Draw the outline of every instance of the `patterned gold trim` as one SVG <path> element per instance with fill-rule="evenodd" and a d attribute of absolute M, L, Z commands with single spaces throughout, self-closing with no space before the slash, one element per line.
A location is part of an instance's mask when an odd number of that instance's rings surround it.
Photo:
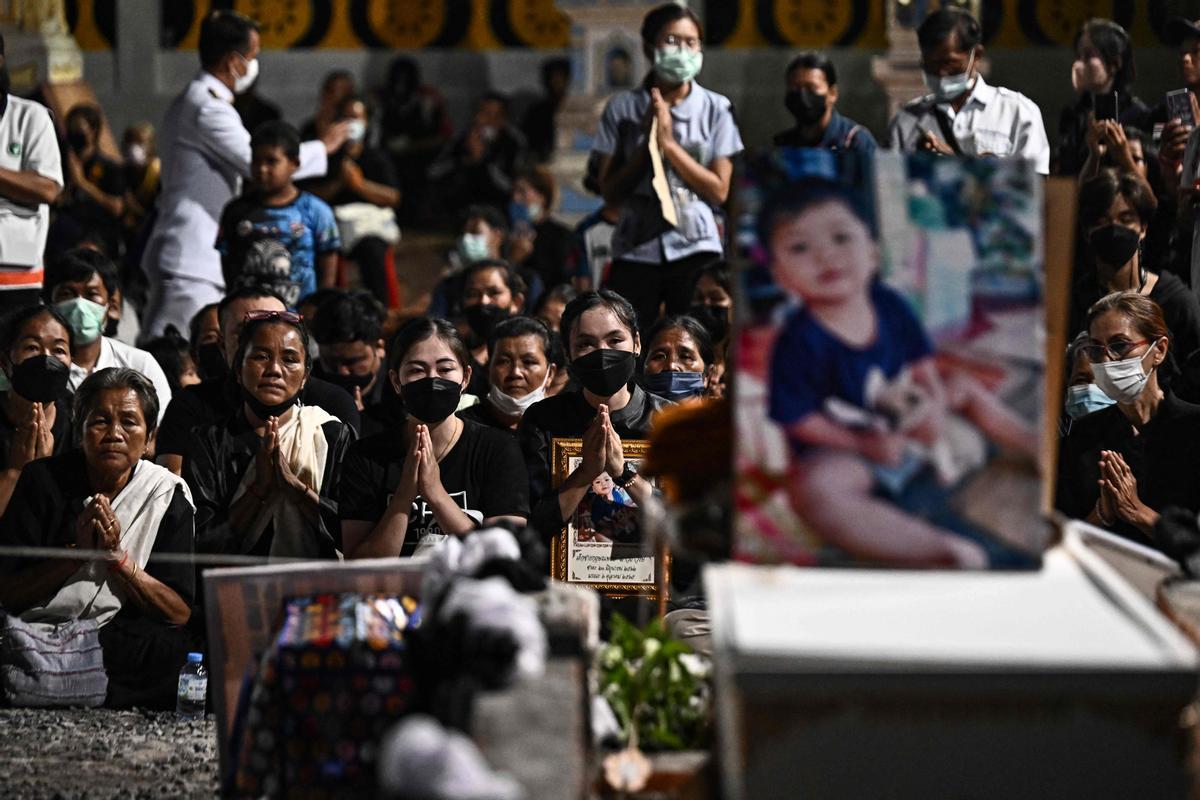
<path fill-rule="evenodd" d="M 554 438 L 551 444 L 551 475 L 554 488 L 558 488 L 570 474 L 570 458 L 581 455 L 583 444 L 580 438 Z M 572 580 L 573 584 L 592 588 L 609 598 L 641 597 L 653 600 L 658 599 L 656 582 L 642 583 L 595 583 Z M 551 541 L 551 576 L 556 580 L 567 582 L 567 567 L 568 525 L 564 525 Z M 664 543 L 656 558 L 656 579 L 662 573 L 664 588 L 670 585 L 671 554 Z M 622 440 L 622 447 L 625 457 L 639 461 L 644 458 L 650 446 L 646 440 Z"/>

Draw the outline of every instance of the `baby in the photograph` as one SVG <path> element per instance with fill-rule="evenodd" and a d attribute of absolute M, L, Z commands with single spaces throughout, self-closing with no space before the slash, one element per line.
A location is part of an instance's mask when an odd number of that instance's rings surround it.
<path fill-rule="evenodd" d="M 767 250 L 774 281 L 802 305 L 787 317 L 774 347 L 770 372 L 770 416 L 784 427 L 794 451 L 790 488 L 791 504 L 816 536 L 855 557 L 889 563 L 929 566 L 987 567 L 987 554 L 979 544 L 903 511 L 883 496 L 899 494 L 914 474 L 931 466 L 943 485 L 949 485 L 985 463 L 987 455 L 984 437 L 1036 458 L 1037 434 L 977 381 L 959 373 L 940 374 L 931 341 L 905 298 L 878 279 L 880 251 L 866 216 L 851 193 L 833 182 L 805 181 L 772 199 L 759 217 L 759 240 Z"/>

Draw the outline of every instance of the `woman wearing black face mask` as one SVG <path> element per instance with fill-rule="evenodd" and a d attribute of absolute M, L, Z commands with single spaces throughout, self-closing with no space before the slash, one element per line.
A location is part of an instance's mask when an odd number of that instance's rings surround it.
<path fill-rule="evenodd" d="M 625 462 L 621 439 L 647 439 L 655 412 L 670 403 L 632 383 L 641 346 L 635 312 L 629 302 L 614 292 L 603 290 L 583 293 L 569 303 L 562 314 L 561 331 L 566 342 L 571 371 L 581 386 L 534 404 L 523 416 L 518 433 L 529 473 L 534 509 L 529 523 L 548 539 L 560 531 L 565 520 L 583 498 L 594 479 L 605 471 L 641 506 L 651 489 Z M 555 490 L 551 484 L 551 451 L 554 438 L 582 438 L 584 442 L 583 463 Z"/>
<path fill-rule="evenodd" d="M 13 490 L 24 466 L 33 460 L 60 453 L 70 446 L 70 396 L 67 392 L 72 335 L 70 326 L 60 313 L 49 307 L 34 305 L 17 310 L 0 326 L 0 363 L 7 386 L 0 394 L 0 457 L 5 459 L 4 469 L 0 474 L 0 515 L 6 509 Z"/>
<path fill-rule="evenodd" d="M 824 55 L 816 52 L 803 52 L 791 61 L 785 73 L 787 90 L 784 103 L 795 122 L 795 126 L 775 135 L 774 142 L 775 146 L 810 147 L 848 151 L 869 155 L 877 149 L 876 141 L 868 130 L 861 125 L 839 114 L 834 107 L 838 99 L 837 76 L 833 63 Z"/>
<path fill-rule="evenodd" d="M 1195 295 L 1172 273 L 1160 270 L 1143 260 L 1142 244 L 1156 207 L 1155 198 L 1143 180 L 1131 174 L 1107 171 L 1081 184 L 1079 195 L 1079 218 L 1087 269 L 1082 269 L 1073 289 L 1069 330 L 1076 331 L 1085 329 L 1087 308 L 1109 292 L 1132 290 L 1150 298 L 1159 305 L 1171 334 L 1177 363 L 1183 366 L 1200 346 L 1200 306 Z M 1177 385 L 1176 392 L 1189 401 L 1196 397 L 1196 389 Z"/>
<path fill-rule="evenodd" d="M 403 426 L 365 438 L 352 447 L 345 461 L 340 507 L 342 540 L 347 558 L 405 556 L 421 552 L 448 536 L 465 536 L 476 530 L 505 520 L 523 526 L 528 516 L 528 484 L 518 447 L 509 434 L 454 415 L 471 374 L 469 351 L 452 325 L 442 319 L 422 318 L 409 322 L 396 333 L 388 349 L 389 378 L 402 399 L 409 416 Z"/>
<path fill-rule="evenodd" d="M 517 272 L 507 262 L 498 260 L 485 260 L 473 264 L 465 274 L 462 303 L 465 318 L 470 332 L 471 378 L 466 391 L 480 398 L 486 397 L 490 389 L 488 378 L 488 341 L 495 326 L 506 319 L 523 313 L 526 297 L 526 284 Z"/>
<path fill-rule="evenodd" d="M 295 558 L 337 558 L 339 547 L 338 496 L 344 456 L 355 436 L 351 428 L 319 407 L 299 404 L 299 397 L 311 370 L 307 331 L 298 315 L 280 311 L 259 311 L 247 313 L 233 365 L 243 401 L 228 421 L 194 431 L 184 462 L 184 477 L 191 489 L 196 507 L 196 551 L 202 553 L 230 553 Z"/>

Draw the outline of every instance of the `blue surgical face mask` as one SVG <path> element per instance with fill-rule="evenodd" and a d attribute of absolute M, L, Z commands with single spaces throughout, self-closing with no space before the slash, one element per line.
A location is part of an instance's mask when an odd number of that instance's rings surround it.
<path fill-rule="evenodd" d="M 659 396 L 676 402 L 690 398 L 699 397 L 703 394 L 705 388 L 703 374 L 698 372 L 685 372 L 664 371 L 644 376 L 644 383 L 646 390 Z"/>
<path fill-rule="evenodd" d="M 662 47 L 655 50 L 654 59 L 654 70 L 657 75 L 668 84 L 677 85 L 693 80 L 701 70 L 703 62 L 703 52 L 699 50 L 694 51 L 683 47 Z"/>
<path fill-rule="evenodd" d="M 459 240 L 459 248 L 462 255 L 470 262 L 480 261 L 490 257 L 490 251 L 488 245 L 487 238 L 485 234 L 464 233 Z"/>
<path fill-rule="evenodd" d="M 76 298 L 58 303 L 53 307 L 65 317 L 72 329 L 76 344 L 89 344 L 99 338 L 102 334 L 107 316 L 107 306 L 82 298 Z"/>
<path fill-rule="evenodd" d="M 541 217 L 542 209 L 540 203 L 521 204 L 515 201 L 510 201 L 507 208 L 509 218 L 514 227 L 523 224 L 533 225 Z"/>
<path fill-rule="evenodd" d="M 925 84 L 937 102 L 949 102 L 966 92 L 971 84 L 971 73 L 975 54 L 973 50 L 968 61 L 967 69 L 964 73 L 942 77 L 925 72 L 924 76 Z"/>
<path fill-rule="evenodd" d="M 1112 405 L 1116 402 L 1102 391 L 1097 385 L 1089 383 L 1069 387 L 1064 408 L 1067 414 L 1073 421 Z"/>

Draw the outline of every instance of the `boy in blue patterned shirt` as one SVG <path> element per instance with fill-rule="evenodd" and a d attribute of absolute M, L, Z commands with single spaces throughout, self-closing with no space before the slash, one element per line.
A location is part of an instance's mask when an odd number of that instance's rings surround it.
<path fill-rule="evenodd" d="M 335 217 L 329 205 L 312 194 L 297 189 L 291 178 L 299 167 L 300 136 L 290 124 L 273 120 L 256 128 L 251 139 L 252 156 L 249 182 L 243 194 L 229 203 L 222 213 L 216 247 L 221 253 L 226 290 L 230 292 L 246 286 L 269 289 L 277 293 L 291 309 L 295 309 L 301 299 L 321 288 L 333 287 L 336 281 L 337 259 L 341 245 Z M 277 242 L 288 252 L 289 259 L 263 257 L 267 240 Z"/>

